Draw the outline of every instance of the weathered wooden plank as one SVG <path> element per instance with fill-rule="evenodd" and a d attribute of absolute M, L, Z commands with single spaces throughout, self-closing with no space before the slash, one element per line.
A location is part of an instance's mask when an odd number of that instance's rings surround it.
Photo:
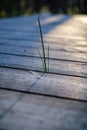
<path fill-rule="evenodd" d="M 35 26 L 35 24 L 38 20 L 38 16 L 40 15 L 37 14 L 32 14 L 34 15 L 24 16 L 20 16 L 11 18 L 1 19 L 0 20 L 0 25 L 2 25 L 4 26 L 0 26 L 1 27 L 6 27 L 4 25 L 6 25 L 7 27 L 6 23 L 9 24 L 7 25 L 11 27 L 13 26 L 13 29 L 15 29 L 14 25 L 18 26 L 18 24 L 22 26 L 22 25 L 26 25 L 24 26 L 29 25 L 30 25 L 34 24 Z M 47 24 L 45 23 L 49 24 L 47 23 L 52 23 L 56 21 L 61 21 L 59 20 L 64 19 L 70 17 L 71 19 L 71 16 L 61 15 L 52 15 L 49 13 L 41 13 L 40 16 L 41 22 L 43 22 L 43 24 Z M 9 27 L 8 30 L 10 29 Z M 10 26 L 11 24 L 12 26 Z"/>
<path fill-rule="evenodd" d="M 55 75 L 53 74 L 54 75 L 50 74 L 46 74 L 48 75 L 44 75 L 44 77 L 43 77 L 37 82 L 33 88 L 31 88 L 30 92 L 34 92 L 37 93 L 50 95 L 55 96 L 53 95 L 60 97 L 67 97 L 65 98 L 69 97 L 68 98 L 76 99 L 80 100 L 78 99 L 86 100 L 87 102 L 87 79 L 74 77 L 66 76 Z"/>
<path fill-rule="evenodd" d="M 20 30 L 16 31 L 12 30 L 13 31 L 7 30 L 0 30 L 0 38 L 7 39 L 5 38 L 10 39 L 24 39 L 29 40 L 29 41 L 33 39 L 33 40 L 37 40 L 40 39 L 39 28 L 38 26 L 36 30 L 37 31 L 32 32 L 32 31 L 27 32 L 29 31 L 18 31 Z M 51 42 L 58 43 L 58 39 L 59 41 L 61 37 L 62 41 L 64 39 L 72 40 L 73 38 L 74 42 L 78 40 L 80 40 L 81 42 L 81 40 L 85 41 L 86 40 L 86 36 L 85 39 L 83 35 L 87 35 L 86 34 L 85 30 L 82 34 L 78 31 L 79 35 L 78 33 L 79 36 L 75 37 L 77 36 L 73 36 L 73 35 L 71 32 L 70 35 L 63 35 L 62 32 L 59 32 L 59 34 L 55 34 L 55 36 L 53 33 L 53 35 L 49 33 L 49 32 L 45 34 L 46 33 L 43 33 L 44 41 L 46 41 L 47 43 L 47 41 Z M 36 28 L 34 27 L 33 27 L 34 29 Z M 74 32 L 75 34 L 75 31 Z"/>
<path fill-rule="evenodd" d="M 36 24 L 37 26 L 38 14 L 34 14 L 36 15 L 23 16 L 17 17 L 12 18 L 0 19 L 0 29 L 3 30 L 5 29 L 6 31 L 6 29 L 9 30 L 13 29 L 17 31 L 17 30 L 21 29 L 19 30 L 24 29 L 21 31 L 25 30 L 28 31 L 26 30 L 32 29 L 33 26 L 30 26 L 33 25 L 35 26 Z M 52 17 L 50 14 L 44 13 L 40 15 L 42 16 L 41 17 L 42 21 L 46 19 L 47 18 Z M 65 16 L 60 16 L 57 15 L 53 17 L 56 17 L 57 16 L 57 19 L 63 18 Z M 54 20 L 55 22 L 55 19 Z"/>
<path fill-rule="evenodd" d="M 74 39 L 75 38 L 81 39 L 79 38 L 87 39 L 86 34 L 87 36 L 87 30 L 86 32 L 87 28 L 87 16 L 85 17 L 74 16 L 66 22 L 60 25 L 61 26 L 56 26 L 55 28 L 50 31 L 49 30 L 49 35 L 53 35 L 51 34 L 56 35 L 58 35 L 61 36 L 59 35 L 63 36 L 62 35 L 68 38 L 71 37 Z"/>
<path fill-rule="evenodd" d="M 39 30 L 39 26 L 37 26 L 37 30 L 33 32 L 32 31 L 22 30 L 24 31 L 18 30 L 13 30 L 15 29 L 9 30 L 10 29 L 6 30 L 8 29 L 2 29 L 4 30 L 0 29 L 0 38 L 1 36 L 5 38 L 7 37 L 8 38 L 12 38 L 19 37 L 19 38 L 23 36 L 27 37 L 25 38 L 27 39 L 31 37 L 32 38 L 33 36 L 33 39 L 36 39 L 40 37 Z M 65 35 L 61 35 L 62 31 L 60 29 L 60 34 L 54 34 L 56 35 L 49 33 L 51 32 L 45 33 L 43 33 L 44 38 L 45 37 L 44 41 L 46 39 L 50 40 L 51 43 L 54 39 L 55 40 L 59 41 L 56 39 L 61 38 L 72 40 L 72 39 L 75 40 L 85 40 L 87 39 L 83 39 L 85 38 L 81 36 L 80 38 L 80 36 L 76 38 L 74 35 L 73 37 L 71 32 L 69 36 L 67 34 Z M 84 34 L 85 36 L 86 33 L 84 29 L 83 32 L 79 32 L 78 31 L 79 35 Z M 35 29 L 35 28 L 34 24 L 32 28 Z M 75 33 L 75 30 L 74 31 Z"/>
<path fill-rule="evenodd" d="M 0 90 L 0 108 L 1 116 L 4 112 L 5 113 L 0 120 L 0 129 L 12 130 L 10 129 L 17 130 L 40 130 L 38 129 L 45 130 L 58 130 L 56 129 L 65 130 L 86 130 L 87 128 L 87 103 L 77 102 L 65 100 L 63 100 L 55 98 L 39 96 L 38 95 L 26 94 L 14 92 Z M 10 102 L 9 109 L 7 106 Z M 3 113 L 2 111 L 3 109 Z"/>
<path fill-rule="evenodd" d="M 38 25 L 38 21 L 37 23 L 38 19 L 38 15 L 36 16 L 35 16 L 28 18 L 30 17 L 25 17 L 18 19 L 15 20 L 17 21 L 13 20 L 15 21 L 11 20 L 8 20 L 4 22 L 5 21 L 2 22 L 1 20 L 0 29 L 2 30 L 6 29 L 10 30 L 14 29 L 15 30 L 19 30 L 23 31 L 23 30 L 35 32 L 36 30 L 36 33 L 38 29 L 39 31 Z M 44 33 L 49 31 L 47 30 L 50 29 L 61 23 L 61 24 L 68 20 L 70 17 L 71 19 L 71 16 L 67 16 L 61 15 L 60 16 L 56 15 L 52 17 L 52 15 L 48 15 L 50 14 L 44 16 L 44 15 L 41 16 L 42 26 L 44 26 L 45 24 L 46 29 L 45 27 Z M 50 24 L 53 23 L 54 22 L 54 24 Z"/>
<path fill-rule="evenodd" d="M 20 33 L 22 32 L 17 32 L 13 33 L 15 32 L 10 32 L 10 34 L 9 34 L 8 30 L 6 33 L 6 37 L 4 33 L 3 35 L 1 31 L 2 36 L 1 34 L 0 37 L 0 44 L 10 45 L 27 46 L 34 44 L 38 46 L 39 45 L 40 47 L 41 42 L 39 32 L 37 36 L 35 32 L 32 34 L 33 33 L 29 34 L 24 32 Z M 57 45 L 59 47 L 65 47 L 63 48 L 67 47 L 66 48 L 70 47 L 74 47 L 78 48 L 76 47 L 83 48 L 84 46 L 84 51 L 86 46 L 87 46 L 86 43 L 86 39 L 77 39 L 66 37 L 62 35 L 61 36 L 57 36 L 43 35 L 45 45 L 46 44 L 48 44 L 54 48 L 55 47 L 56 49 Z M 52 45 L 53 43 L 53 47 Z"/>
<path fill-rule="evenodd" d="M 67 50 L 65 49 L 64 51 L 64 48 L 57 48 L 59 49 L 55 48 L 57 49 L 50 48 L 49 54 L 50 56 L 50 58 L 65 60 L 76 61 L 83 62 L 87 62 L 87 54 L 82 52 L 71 51 L 67 49 Z M 32 46 L 28 47 L 24 46 L 23 47 L 17 46 L 0 45 L 0 53 L 7 54 L 19 55 L 24 56 L 31 56 L 40 57 L 39 53 L 40 52 L 42 55 L 42 51 L 41 47 L 30 47 Z M 46 54 L 47 54 L 48 50 L 46 46 L 45 50 Z M 47 55 L 45 56 L 47 57 Z M 38 51 L 39 49 L 39 52 Z"/>
<path fill-rule="evenodd" d="M 50 95 L 56 97 L 72 98 L 73 99 L 83 100 L 87 101 L 87 80 L 86 78 L 82 78 L 78 77 L 67 76 L 52 74 L 39 73 L 30 71 L 28 72 L 21 70 L 10 69 L 6 68 L 1 68 L 0 66 L 0 85 L 2 88 L 6 88 L 10 89 L 23 91 L 26 92 L 31 92 L 46 95 Z"/>
<path fill-rule="evenodd" d="M 59 39 L 61 40 L 61 42 L 59 41 L 55 43 L 51 42 L 46 42 L 45 44 L 45 48 L 47 48 L 49 44 L 50 49 L 53 49 L 54 51 L 54 49 L 59 51 L 60 50 L 72 52 L 76 52 L 79 53 L 77 52 L 87 53 L 87 48 L 86 41 L 80 41 L 76 40 L 78 41 L 73 41 L 74 40 L 71 41 L 63 39 Z M 41 41 L 40 40 L 38 41 L 33 41 L 35 40 L 27 41 L 26 38 L 24 42 L 24 39 L 12 39 L 14 40 L 8 39 L 10 40 L 4 39 L 0 39 L 0 45 L 12 46 L 25 47 L 32 47 L 41 48 Z M 73 43 L 75 42 L 75 44 Z"/>
<path fill-rule="evenodd" d="M 40 129 L 42 130 L 46 129 L 47 130 L 55 130 L 59 129 L 61 130 L 65 129 L 70 130 L 70 129 L 75 130 L 87 130 L 87 103 L 84 103 L 59 99 L 57 97 L 65 98 L 82 101 L 82 100 L 87 102 L 87 91 L 86 93 L 87 87 L 87 67 L 86 60 L 87 47 L 86 43 L 87 37 L 86 38 L 87 30 L 87 24 L 86 20 L 81 20 L 87 16 L 70 17 L 62 16 L 43 15 L 45 16 L 41 16 L 41 20 L 44 37 L 46 44 L 46 49 L 49 42 L 51 50 L 52 50 L 50 54 L 51 58 L 55 58 L 55 54 L 57 59 L 50 59 L 50 72 L 56 74 L 33 72 L 35 71 L 26 71 L 22 70 L 10 69 L 0 67 L 0 88 L 1 86 L 0 93 L 0 129 L 18 129 L 18 130 L 22 129 L 29 130 L 29 129 L 36 130 Z M 32 56 L 38 56 L 38 51 L 32 47 L 37 47 L 36 49 L 40 48 L 39 30 L 37 20 L 37 14 L 33 17 L 24 17 L 4 20 L 0 20 L 0 38 L 1 36 L 0 43 L 0 52 L 5 53 L 14 54 L 12 55 L 0 54 L 0 65 L 6 67 L 20 68 L 21 69 L 42 71 L 43 69 L 40 58 L 36 57 L 29 57 Z M 23 93 L 14 92 L 10 91 L 5 91 L 3 89 L 15 90 L 19 90 Z M 73 60 L 78 60 L 85 61 L 85 63 L 80 62 L 69 61 L 65 59 Z M 35 38 L 30 38 L 30 34 L 34 34 Z M 66 60 L 58 60 L 58 56 L 63 58 Z M 22 92 L 29 92 L 28 96 Z M 67 75 L 59 75 L 57 73 L 66 74 Z M 31 93 L 36 94 L 36 95 L 29 94 Z M 3 32 L 8 29 L 9 31 Z M 50 35 L 49 39 L 47 35 Z M 22 56 L 16 56 L 20 54 Z M 72 76 L 66 76 L 68 75 L 74 75 Z M 37 32 L 37 36 L 35 36 Z M 31 46 L 31 48 L 27 48 Z M 41 96 L 38 95 L 41 94 Z"/>
<path fill-rule="evenodd" d="M 0 54 L 0 66 L 10 67 L 29 70 L 43 71 L 43 66 L 41 60 L 41 58 L 31 57 L 22 56 L 12 55 Z M 57 60 L 49 59 L 49 72 L 54 73 L 58 73 L 62 74 L 71 75 L 78 76 L 87 77 L 87 65 L 86 63 L 74 62 L 69 61 Z"/>
<path fill-rule="evenodd" d="M 27 24 L 27 26 L 30 25 L 34 24 L 35 25 L 36 24 L 37 25 L 38 18 L 38 14 L 34 14 L 36 15 L 26 16 L 24 16 L 11 18 L 1 19 L 0 21 L 0 25 L 1 25 L 3 26 L 0 26 L 1 28 L 5 26 L 3 25 L 6 25 L 7 22 L 8 26 L 9 28 L 9 26 L 12 27 L 10 25 L 14 26 L 13 27 L 13 29 L 15 29 L 14 25 L 18 26 L 18 24 L 22 26 L 23 25 L 25 25 L 25 28 Z M 54 25 L 56 21 L 58 25 L 59 24 L 61 23 L 62 25 L 63 21 L 66 21 L 70 19 L 71 18 L 73 17 L 68 15 L 67 16 L 65 15 L 52 15 L 48 13 L 42 13 L 41 15 L 40 13 L 40 18 L 42 25 L 46 24 L 50 24 L 49 25 L 54 22 Z M 7 29 L 9 30 L 10 28 Z M 53 24 L 52 26 L 54 26 Z M 17 27 L 16 28 L 17 30 Z"/>
<path fill-rule="evenodd" d="M 78 40 L 75 44 L 77 45 L 73 45 L 73 42 L 72 45 L 67 45 L 69 44 L 66 45 L 65 41 L 63 44 L 59 43 L 54 44 L 56 43 L 47 43 L 43 44 L 45 45 L 45 48 L 46 50 L 49 44 L 50 50 L 51 52 L 51 50 L 54 51 L 54 50 L 57 51 L 72 52 L 77 53 L 81 52 L 82 53 L 87 53 L 86 43 L 82 42 L 82 45 L 78 45 Z M 29 48 L 27 49 L 32 49 L 34 46 L 34 50 L 36 47 L 36 51 L 37 49 L 41 49 L 41 42 L 29 41 L 31 42 L 25 41 L 26 42 L 22 41 L 11 41 L 7 40 L 5 41 L 1 40 L 0 47 L 1 47 L 0 51 L 4 51 L 3 47 L 6 48 L 3 46 L 7 46 L 7 48 L 11 48 L 8 50 L 10 51 L 10 49 L 15 47 L 17 48 L 17 46 L 20 50 L 22 48 L 20 47 Z M 67 42 L 68 44 L 68 41 Z"/>
<path fill-rule="evenodd" d="M 48 15 L 43 16 L 45 15 L 43 15 L 41 16 L 41 20 L 43 32 L 43 34 L 48 35 L 48 34 L 54 36 L 56 35 L 57 37 L 60 36 L 66 37 L 67 38 L 78 39 L 82 40 L 80 39 L 86 40 L 86 27 L 87 23 L 85 19 L 86 19 L 86 16 L 82 17 L 84 16 L 73 17 L 69 16 L 61 15 L 58 16 L 58 15 L 53 16 L 48 14 Z M 7 35 L 9 38 L 12 37 L 16 38 L 21 37 L 26 38 L 27 34 L 26 33 L 22 33 L 22 31 L 27 31 L 28 33 L 28 31 L 32 33 L 39 33 L 39 29 L 37 21 L 37 16 L 33 16 L 35 17 L 24 17 L 19 19 L 13 20 L 8 20 L 4 22 L 1 22 L 1 24 L 0 29 L 3 30 L 5 29 L 10 30 L 10 28 L 13 32 L 12 34 L 10 33 L 12 32 L 10 32 L 6 33 L 6 37 Z M 1 34 L 1 35 L 4 39 L 5 33 L 2 33 Z M 19 29 L 21 31 L 16 34 L 14 30 L 16 30 L 16 33 Z M 9 35 L 9 33 L 11 34 L 11 35 Z M 28 22 L 29 19 L 29 24 Z M 22 18 L 22 22 L 21 20 Z"/>
<path fill-rule="evenodd" d="M 10 92 L 10 95 L 6 94 L 6 92 L 8 93 L 8 91 L 4 91 L 3 92 L 0 88 L 0 130 L 1 130 L 1 118 L 4 117 L 8 109 L 9 109 L 13 102 L 16 102 L 14 101 L 18 99 L 19 98 L 15 96 L 15 94 Z M 19 93 L 17 96 L 20 95 Z"/>
<path fill-rule="evenodd" d="M 62 37 L 64 39 L 71 39 L 86 40 L 86 33 L 87 35 L 86 28 L 86 24 L 85 22 L 86 16 L 81 16 L 75 17 L 75 16 L 70 19 L 68 19 L 68 21 L 64 23 L 59 26 L 58 19 L 60 22 L 62 18 L 63 20 L 63 17 L 66 17 L 67 19 L 67 16 L 56 16 L 58 15 L 52 16 L 52 15 L 48 17 L 45 15 L 43 19 L 43 14 L 41 18 L 42 22 L 43 34 L 48 35 L 59 37 Z M 29 20 L 30 21 L 31 21 L 28 26 L 28 24 L 28 17 L 26 17 L 22 18 L 22 22 L 23 21 L 21 25 L 19 21 L 21 20 L 21 18 L 17 20 L 17 23 L 13 22 L 13 19 L 12 21 L 14 24 L 11 23 L 9 19 L 9 22 L 6 22 L 10 25 L 8 27 L 6 23 L 2 26 L 2 23 L 0 28 L 1 28 L 2 30 L 3 26 L 5 26 L 5 31 L 7 26 L 9 30 L 11 27 L 13 31 L 9 32 L 9 31 L 7 31 L 3 33 L 3 30 L 0 34 L 1 38 L 7 38 L 5 37 L 12 39 L 10 38 L 17 39 L 21 39 L 21 38 L 25 40 L 27 39 L 28 40 L 32 39 L 31 37 L 29 38 L 28 32 L 31 33 L 35 34 L 39 34 L 39 28 L 37 23 L 36 25 L 37 21 L 37 16 L 35 16 L 35 18 L 30 17 Z M 54 42 L 54 38 L 53 41 L 50 37 L 50 42 Z M 26 30 L 22 32 L 20 29 L 22 28 L 24 30 Z M 49 40 L 45 37 L 44 39 L 47 41 Z M 14 28 L 16 28 L 16 31 L 14 31 Z M 55 40 L 56 43 L 59 40 Z M 35 39 L 38 40 L 38 37 Z M 20 32 L 16 32 L 18 31 L 20 30 Z M 80 50 L 82 48 L 81 46 Z M 82 49 L 85 50 L 85 48 Z M 35 36 L 34 34 L 34 36 L 33 39 Z M 26 18 L 27 20 L 25 20 Z M 14 25 L 15 23 L 15 27 Z M 32 27 L 31 25 L 32 23 Z M 35 22 L 32 22 L 33 21 Z M 86 51 L 87 53 L 87 50 Z"/>
<path fill-rule="evenodd" d="M 6 87 L 5 86 L 7 87 L 5 88 L 12 88 L 16 89 L 21 88 L 21 90 L 27 90 L 31 88 L 32 86 L 33 88 L 33 84 L 34 86 L 36 82 L 41 78 L 42 74 L 41 73 L 37 73 L 30 71 L 25 71 L 21 70 L 23 71 L 19 70 L 13 69 L 0 68 L 0 86 Z"/>

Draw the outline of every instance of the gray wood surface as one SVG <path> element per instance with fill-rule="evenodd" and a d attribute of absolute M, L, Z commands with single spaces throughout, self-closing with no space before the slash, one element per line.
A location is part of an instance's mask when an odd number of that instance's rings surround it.
<path fill-rule="evenodd" d="M 55 16 L 48 14 L 44 14 L 46 15 L 41 15 L 41 22 L 43 30 L 43 34 L 47 35 L 45 34 L 47 33 L 53 36 L 53 35 L 56 36 L 61 36 L 74 38 L 81 39 L 86 39 L 86 34 L 85 36 L 87 27 L 86 24 L 87 24 L 86 20 L 86 16 L 70 16 L 66 15 L 68 16 L 63 15 L 57 16 L 59 15 L 53 15 Z M 15 31 L 13 30 L 28 31 L 34 33 L 40 32 L 39 31 L 37 20 L 38 15 L 34 16 L 28 17 L 22 17 L 14 19 L 1 20 L 0 22 L 0 26 L 1 30 L 11 30 Z M 66 30 L 67 28 L 67 32 Z"/>
<path fill-rule="evenodd" d="M 49 73 L 43 73 L 43 68 L 38 50 L 42 53 L 40 37 L 38 23 L 37 19 L 39 15 L 28 16 L 24 16 L 12 18 L 0 19 L 0 130 L 51 130 L 87 130 L 87 16 L 83 15 L 71 15 L 73 16 L 67 15 L 53 15 L 45 13 L 41 14 L 40 18 L 43 34 L 46 54 L 46 58 L 48 58 L 47 53 L 47 48 L 49 44 L 50 50 L 49 69 Z"/>
<path fill-rule="evenodd" d="M 33 70 L 40 71 L 44 72 L 43 67 L 41 60 L 41 58 L 31 57 L 26 57 L 14 55 L 0 54 L 0 65 L 6 67 L 6 66 L 9 67 L 24 69 L 29 70 Z M 63 74 L 70 75 L 78 76 L 87 77 L 87 65 L 86 63 L 76 62 L 66 61 L 54 59 L 49 59 L 49 72 L 54 73 L 59 73 Z M 48 60 L 47 61 L 48 63 Z"/>
<path fill-rule="evenodd" d="M 49 54 L 50 52 L 50 56 L 49 56 L 50 58 L 61 59 L 65 59 L 69 60 L 80 61 L 87 62 L 86 51 L 87 53 L 86 41 L 84 44 L 84 41 L 81 45 L 79 44 L 78 46 L 78 42 L 76 45 L 76 42 L 74 47 L 73 43 L 74 45 L 74 40 L 72 44 L 69 44 L 68 42 L 72 43 L 69 41 L 67 41 L 68 44 L 66 46 L 65 39 L 64 44 L 60 43 L 57 44 L 56 42 L 56 44 L 52 43 L 54 44 L 50 43 L 50 44 L 45 43 L 45 50 L 47 55 L 47 50 L 48 44 L 50 48 Z M 40 42 L 38 43 L 34 41 L 32 41 L 31 40 L 30 45 L 28 41 L 27 42 L 19 41 L 1 40 L 0 47 L 0 53 L 13 54 L 28 56 L 39 56 L 38 49 L 42 54 L 41 44 Z"/>
<path fill-rule="evenodd" d="M 77 36 L 77 39 L 73 37 L 69 38 L 70 37 L 66 35 L 64 36 L 65 35 L 58 36 L 60 35 L 55 36 L 49 35 L 44 35 L 43 33 L 44 42 L 46 47 L 49 43 L 50 48 L 55 49 L 57 49 L 61 48 L 66 50 L 71 51 L 86 52 L 87 50 L 85 47 L 87 47 L 86 42 L 86 37 L 84 39 L 83 37 L 79 38 Z M 41 47 L 41 42 L 39 33 L 38 31 L 37 36 L 35 32 L 34 33 L 30 33 L 20 32 L 17 34 L 16 35 L 16 30 L 14 35 L 14 30 L 12 31 L 3 31 L 5 30 L 1 31 L 0 40 L 0 44 L 5 45 L 22 46 Z M 21 34 L 20 35 L 20 36 L 17 35 Z M 84 35 L 86 36 L 86 34 Z"/>
<path fill-rule="evenodd" d="M 41 130 L 59 130 L 57 129 L 64 130 L 87 130 L 87 103 L 84 104 L 84 103 L 72 101 L 57 99 L 49 97 L 27 94 L 15 92 L 10 91 L 0 90 L 0 128 L 2 129 L 15 130 Z"/>
<path fill-rule="evenodd" d="M 80 100 L 87 101 L 87 80 L 86 78 L 74 77 L 70 76 L 66 76 L 54 74 L 48 74 L 30 71 L 19 70 L 13 69 L 4 68 L 0 68 L 0 86 L 5 89 L 5 88 L 9 89 L 22 91 L 27 92 L 38 93 L 36 94 L 50 95 L 56 97 L 62 97 L 76 99 Z"/>

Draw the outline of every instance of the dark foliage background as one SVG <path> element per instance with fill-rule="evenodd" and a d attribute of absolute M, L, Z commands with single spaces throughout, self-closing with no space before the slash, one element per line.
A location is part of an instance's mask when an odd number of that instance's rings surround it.
<path fill-rule="evenodd" d="M 49 12 L 48 11 L 52 13 L 61 13 L 68 14 L 66 13 L 71 14 L 76 14 L 74 13 L 79 14 L 79 13 L 82 14 L 87 14 L 87 0 L 0 0 L 0 17 L 10 17 L 18 15 L 23 15 L 21 14 L 27 15 L 35 13 L 39 13 L 40 12 L 45 11 Z"/>

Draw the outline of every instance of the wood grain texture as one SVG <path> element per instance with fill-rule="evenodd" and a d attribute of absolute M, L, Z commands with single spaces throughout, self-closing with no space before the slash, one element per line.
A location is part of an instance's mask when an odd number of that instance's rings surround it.
<path fill-rule="evenodd" d="M 83 78 L 75 77 L 66 76 L 54 74 L 46 74 L 29 71 L 29 72 L 27 71 L 11 69 L 4 68 L 0 68 L 0 85 L 3 89 L 4 88 L 15 90 L 18 90 L 26 92 L 31 92 L 39 94 L 48 95 L 50 95 L 56 97 L 63 97 L 67 98 L 78 99 L 87 101 L 87 79 Z"/>
<path fill-rule="evenodd" d="M 45 42 L 45 49 L 47 49 L 48 45 L 50 46 L 50 50 L 55 51 L 53 50 L 60 52 L 60 51 L 64 51 L 65 53 L 69 52 L 70 53 L 81 53 L 83 55 L 87 53 L 87 49 L 86 40 L 85 43 L 82 39 L 82 41 L 76 40 L 78 41 L 74 41 L 72 40 L 73 41 L 67 40 L 66 40 L 62 38 L 63 39 L 58 39 L 58 42 L 56 43 L 46 41 L 48 42 Z M 37 51 L 37 47 L 39 49 L 41 49 L 41 44 L 40 40 L 38 41 L 34 40 L 36 41 L 33 40 L 29 41 L 25 39 L 7 39 L 3 38 L 5 39 L 0 38 L 0 46 L 2 45 L 10 47 L 23 47 L 28 49 L 29 48 L 34 48 L 32 47 L 36 48 Z M 60 42 L 59 40 L 61 40 L 61 44 Z M 74 43 L 75 42 L 75 45 L 73 45 Z M 67 41 L 67 45 L 66 43 Z"/>
<path fill-rule="evenodd" d="M 41 60 L 41 58 L 31 57 L 22 56 L 12 55 L 0 54 L 0 66 L 10 67 L 29 70 L 42 71 L 43 73 L 43 66 Z M 54 73 L 59 73 L 69 75 L 80 76 L 87 77 L 87 65 L 86 63 L 76 62 L 67 61 L 51 59 L 49 61 L 49 72 Z"/>
<path fill-rule="evenodd" d="M 86 37 L 86 30 L 87 26 L 86 28 L 87 23 L 85 19 L 86 19 L 86 16 L 79 16 L 75 17 L 77 16 L 59 15 L 60 16 L 56 15 L 53 16 L 49 14 L 45 15 L 47 14 L 43 15 L 41 15 L 41 22 L 43 30 L 43 34 L 45 34 L 49 32 L 49 34 L 56 36 L 59 35 L 64 36 L 70 38 L 68 37 L 73 37 L 73 39 L 76 38 L 85 39 Z M 30 32 L 29 31 L 33 33 L 34 31 L 35 33 L 39 32 L 37 20 L 38 15 L 35 16 L 27 17 L 20 17 L 20 20 L 19 18 L 13 19 L 9 19 L 0 21 L 0 23 L 1 27 L 0 25 L 1 30 L 7 29 L 8 30 L 15 30 L 26 31 Z M 6 24 L 7 22 L 7 26 Z"/>
<path fill-rule="evenodd" d="M 41 14 L 40 18 L 43 34 L 45 46 L 46 54 L 47 58 L 47 50 L 48 44 L 50 48 L 49 73 L 43 73 L 43 68 L 40 57 L 38 53 L 38 49 L 42 54 L 38 22 L 37 23 L 38 16 L 37 14 L 32 16 L 24 16 L 13 18 L 0 19 L 0 130 L 87 130 L 87 69 L 87 16 L 77 15 L 78 16 L 72 15 L 74 16 L 66 15 L 52 15 L 48 13 L 44 13 L 46 14 Z"/>
<path fill-rule="evenodd" d="M 16 130 L 14 129 L 21 130 L 40 130 L 38 129 L 45 130 L 58 130 L 56 129 L 65 130 L 86 130 L 87 128 L 87 107 L 87 103 L 83 104 L 85 103 L 71 101 L 58 99 L 40 96 L 36 95 L 19 93 L 15 92 L 6 91 L 0 90 L 0 110 L 1 114 L 3 109 L 3 114 L 4 114 L 0 120 L 0 128 L 3 129 L 12 130 L 10 129 Z M 9 104 L 9 107 L 7 107 L 6 103 Z"/>
<path fill-rule="evenodd" d="M 41 73 L 37 73 L 30 71 L 22 71 L 24 70 L 20 71 L 22 70 L 10 69 L 4 68 L 0 68 L 0 87 L 13 88 L 16 90 L 16 89 L 19 90 L 24 90 L 28 91 L 30 88 L 34 86 L 37 81 L 41 78 L 42 74 Z"/>
<path fill-rule="evenodd" d="M 50 52 L 50 58 L 52 58 L 56 60 L 57 59 L 66 60 L 75 61 L 79 62 L 77 61 L 82 62 L 87 62 L 87 58 L 86 56 L 87 54 L 85 52 L 73 51 L 69 50 L 71 51 L 67 50 L 70 48 L 66 49 L 58 48 L 59 49 L 54 49 L 50 48 L 49 54 Z M 27 46 L 29 47 L 25 46 L 24 47 L 14 46 L 0 45 L 0 54 L 5 54 L 9 55 L 7 54 L 14 55 L 24 56 L 28 56 L 41 57 L 39 56 L 39 52 L 40 52 L 42 56 L 42 51 L 41 47 L 35 47 L 37 48 L 33 47 L 29 46 L 31 47 Z M 48 57 L 47 54 L 48 51 L 46 47 L 45 49 L 46 55 L 46 57 Z"/>

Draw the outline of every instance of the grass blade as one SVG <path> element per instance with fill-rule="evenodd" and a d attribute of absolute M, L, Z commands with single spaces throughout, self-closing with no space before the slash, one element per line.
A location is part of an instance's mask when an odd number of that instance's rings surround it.
<path fill-rule="evenodd" d="M 49 71 L 49 51 L 50 49 L 48 44 L 48 46 L 48 73 Z"/>
<path fill-rule="evenodd" d="M 44 67 L 44 71 L 47 72 L 46 59 L 45 52 L 43 39 L 42 30 L 40 22 L 40 19 L 38 15 L 38 20 L 40 32 L 41 41 L 42 45 L 42 51 L 43 55 Z"/>
<path fill-rule="evenodd" d="M 43 59 L 39 50 L 38 49 L 39 56 L 40 56 L 43 67 L 44 70 L 44 64 Z"/>

